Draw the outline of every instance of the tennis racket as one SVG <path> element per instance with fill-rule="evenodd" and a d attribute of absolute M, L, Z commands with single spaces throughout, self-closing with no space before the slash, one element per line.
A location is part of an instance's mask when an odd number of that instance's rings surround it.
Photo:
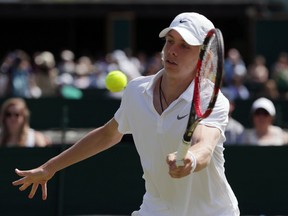
<path fill-rule="evenodd" d="M 199 57 L 196 68 L 196 75 L 194 81 L 195 83 L 193 97 L 188 121 L 185 133 L 184 133 L 182 142 L 179 146 L 177 151 L 176 160 L 176 166 L 183 166 L 184 164 L 183 160 L 185 157 L 192 143 L 192 137 L 193 133 L 199 122 L 203 119 L 208 117 L 211 113 L 215 105 L 220 87 L 221 87 L 223 71 L 224 53 L 224 45 L 222 33 L 219 29 L 213 29 L 208 32 L 206 36 L 199 54 Z"/>

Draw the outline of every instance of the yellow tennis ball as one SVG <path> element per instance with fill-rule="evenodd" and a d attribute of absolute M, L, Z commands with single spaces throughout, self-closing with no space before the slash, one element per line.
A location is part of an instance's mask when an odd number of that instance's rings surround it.
<path fill-rule="evenodd" d="M 105 79 L 106 87 L 109 91 L 114 92 L 118 92 L 123 91 L 127 84 L 127 76 L 122 72 L 118 70 L 113 71 L 109 72 Z"/>

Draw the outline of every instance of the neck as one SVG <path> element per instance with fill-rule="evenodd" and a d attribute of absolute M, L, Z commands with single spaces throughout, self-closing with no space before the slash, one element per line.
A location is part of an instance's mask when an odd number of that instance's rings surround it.
<path fill-rule="evenodd" d="M 163 93 L 165 96 L 168 103 L 169 104 L 171 103 L 179 97 L 188 87 L 192 81 L 193 79 L 191 76 L 191 74 L 189 77 L 179 78 L 174 79 L 167 76 L 166 77 L 164 73 L 163 75 L 162 82 L 161 81 L 161 86 Z"/>
<path fill-rule="evenodd" d="M 162 113 L 164 110 L 164 106 L 167 107 L 169 106 L 169 103 L 168 103 L 164 93 L 162 89 L 162 77 L 163 79 L 162 75 L 160 78 L 159 85 L 159 97 L 161 109 Z M 165 103 L 165 104 L 162 103 L 166 102 Z"/>

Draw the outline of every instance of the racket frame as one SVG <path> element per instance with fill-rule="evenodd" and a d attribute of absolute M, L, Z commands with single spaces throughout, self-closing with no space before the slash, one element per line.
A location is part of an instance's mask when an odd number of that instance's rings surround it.
<path fill-rule="evenodd" d="M 196 69 L 196 73 L 194 81 L 195 82 L 194 87 L 193 100 L 191 106 L 188 120 L 185 132 L 183 136 L 182 141 L 178 148 L 176 158 L 176 166 L 184 166 L 184 159 L 192 144 L 192 137 L 195 130 L 200 121 L 209 116 L 213 110 L 214 107 L 217 100 L 218 95 L 222 82 L 224 58 L 224 46 L 223 37 L 220 29 L 215 28 L 210 30 L 207 34 L 204 41 L 200 51 Z M 214 85 L 213 92 L 206 110 L 203 114 L 201 111 L 200 106 L 200 94 L 199 90 L 200 78 L 200 72 L 202 65 L 202 60 L 207 50 L 208 44 L 213 36 L 215 36 L 218 43 L 217 50 L 218 57 L 217 62 L 217 69 L 216 73 L 217 73 Z"/>

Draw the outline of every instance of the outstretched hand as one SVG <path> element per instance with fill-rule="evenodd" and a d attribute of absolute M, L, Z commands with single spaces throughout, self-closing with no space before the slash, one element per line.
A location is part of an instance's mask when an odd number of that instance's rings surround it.
<path fill-rule="evenodd" d="M 31 190 L 28 197 L 31 199 L 33 198 L 37 190 L 39 185 L 41 185 L 42 193 L 42 199 L 45 200 L 47 199 L 47 182 L 53 177 L 55 173 L 50 173 L 46 171 L 41 167 L 35 169 L 24 171 L 16 169 L 15 168 L 15 172 L 22 178 L 11 183 L 15 186 L 20 186 L 18 190 L 22 191 L 26 190 L 28 187 L 32 185 Z"/>

